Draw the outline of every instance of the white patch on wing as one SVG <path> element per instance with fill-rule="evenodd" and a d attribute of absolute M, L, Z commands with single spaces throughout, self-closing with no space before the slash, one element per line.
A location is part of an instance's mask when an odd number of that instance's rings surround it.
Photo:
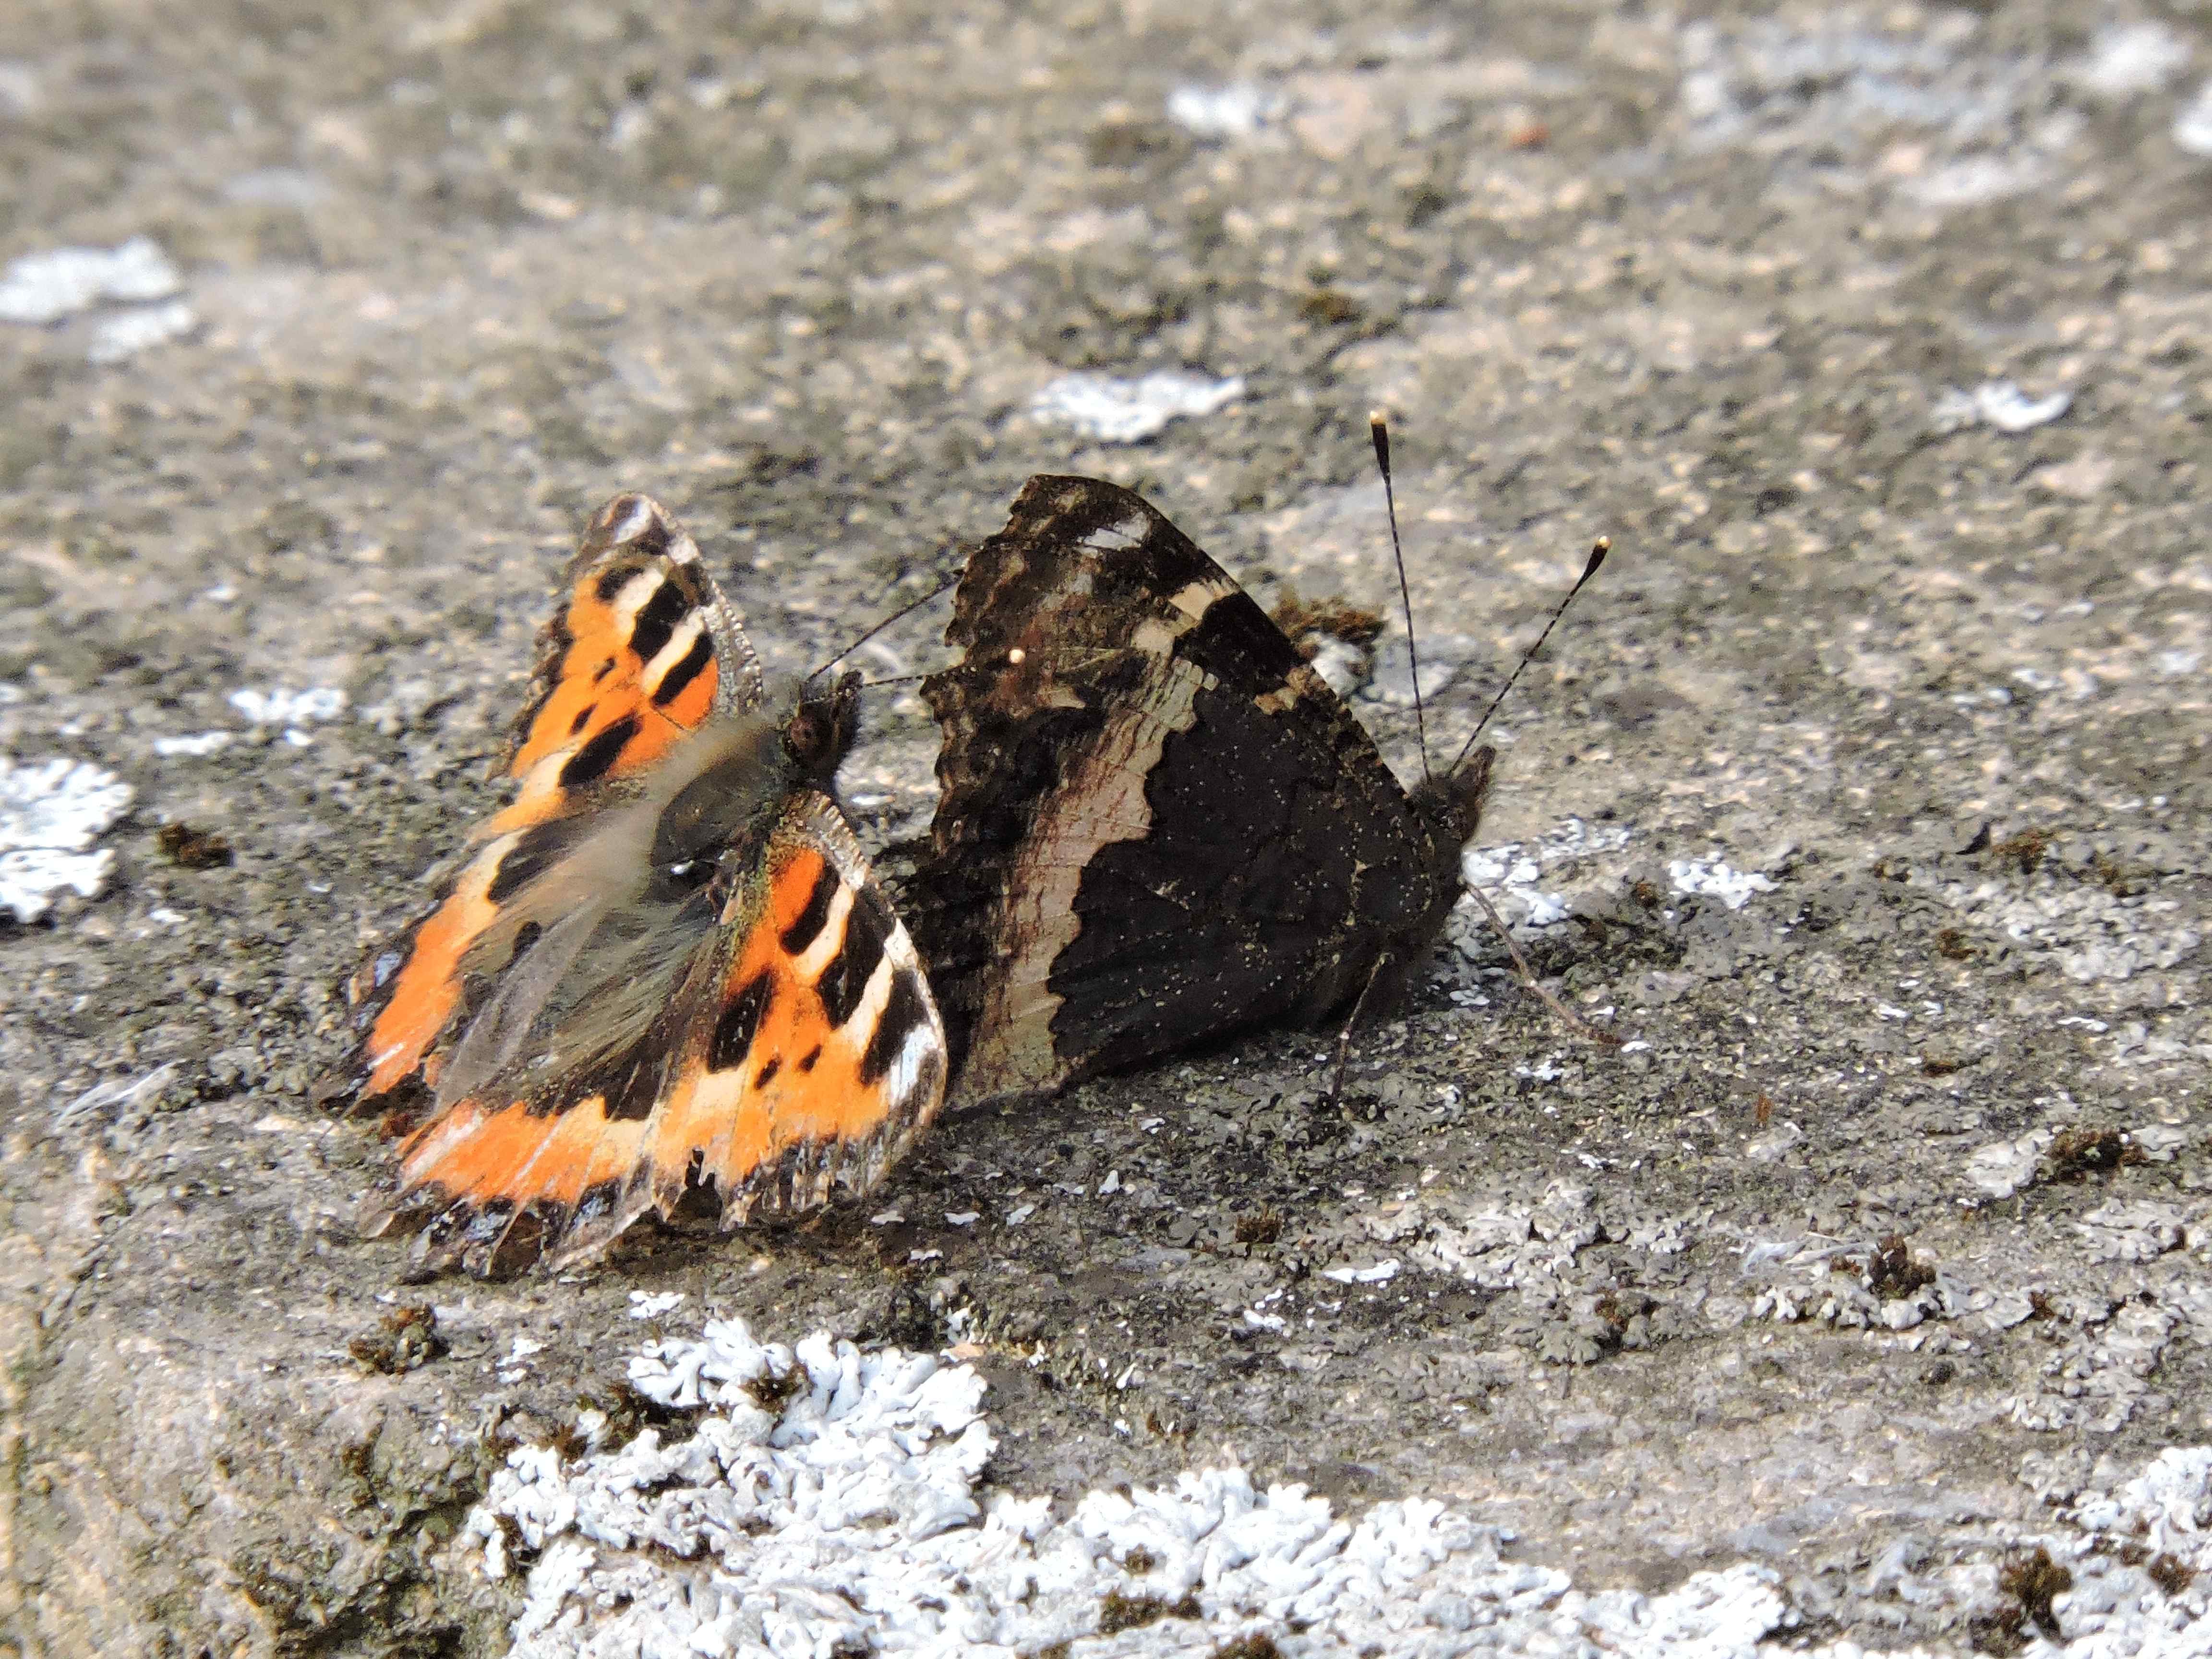
<path fill-rule="evenodd" d="M 927 1024 L 915 1025 L 908 1034 L 886 1080 L 888 1092 L 902 1110 L 919 1091 L 925 1067 L 933 1056 L 941 1057 L 945 1050 L 934 1030 Z"/>
<path fill-rule="evenodd" d="M 1082 540 L 1081 546 L 1108 552 L 1125 550 L 1141 545 L 1152 529 L 1150 521 L 1143 514 L 1133 514 L 1119 522 L 1094 530 Z"/>
<path fill-rule="evenodd" d="M 634 499 L 629 511 L 611 532 L 611 539 L 617 544 L 637 540 L 650 526 L 657 515 L 655 504 L 649 497 L 639 496 Z"/>
<path fill-rule="evenodd" d="M 657 691 L 665 677 L 688 656 L 703 628 L 703 619 L 696 610 L 688 614 L 672 633 L 668 642 L 647 666 L 642 683 L 652 691 Z"/>
<path fill-rule="evenodd" d="M 809 984 L 817 981 L 825 967 L 844 946 L 847 921 L 855 897 L 854 888 L 842 882 L 834 895 L 823 925 L 806 950 L 793 963 L 801 979 Z"/>
<path fill-rule="evenodd" d="M 615 597 L 611 608 L 625 624 L 631 623 L 638 613 L 649 603 L 662 584 L 664 579 L 657 571 L 647 569 L 638 572 L 624 583 Z"/>
<path fill-rule="evenodd" d="M 1214 602 L 1229 595 L 1234 590 L 1219 581 L 1210 579 L 1201 579 L 1188 584 L 1170 597 L 1170 604 L 1195 621 L 1202 617 Z"/>
<path fill-rule="evenodd" d="M 1148 617 L 1139 623 L 1131 633 L 1131 644 L 1135 648 L 1157 656 L 1165 656 L 1171 652 L 1182 630 L 1170 623 L 1156 618 Z"/>

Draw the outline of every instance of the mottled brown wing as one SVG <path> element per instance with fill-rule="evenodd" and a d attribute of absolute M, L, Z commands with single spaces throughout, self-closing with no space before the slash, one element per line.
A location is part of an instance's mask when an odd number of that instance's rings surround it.
<path fill-rule="evenodd" d="M 1356 719 L 1234 580 L 1145 501 L 1094 478 L 1038 477 L 1022 490 L 1006 528 L 978 550 L 962 580 L 947 636 L 964 659 L 923 686 L 945 737 L 937 770 L 943 793 L 909 913 L 952 1037 L 959 1099 L 1043 1091 L 1273 1021 L 1311 1022 L 1357 998 L 1381 963 L 1427 946 L 1456 895 L 1460 835 L 1401 789 Z"/>

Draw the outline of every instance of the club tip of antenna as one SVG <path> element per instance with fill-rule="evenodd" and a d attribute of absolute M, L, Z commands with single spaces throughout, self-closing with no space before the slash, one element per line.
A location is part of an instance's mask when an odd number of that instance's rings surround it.
<path fill-rule="evenodd" d="M 1577 585 L 1586 582 L 1596 574 L 1613 546 L 1609 536 L 1601 535 L 1594 543 L 1583 573 Z"/>
<path fill-rule="evenodd" d="M 1369 419 L 1371 439 L 1378 464 L 1387 479 L 1389 471 L 1389 446 L 1387 420 L 1382 411 L 1376 410 L 1370 412 Z"/>

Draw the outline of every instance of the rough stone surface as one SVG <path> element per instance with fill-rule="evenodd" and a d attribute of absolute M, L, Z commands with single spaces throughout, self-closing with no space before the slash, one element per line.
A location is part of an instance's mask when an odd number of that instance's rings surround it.
<path fill-rule="evenodd" d="M 520 1597 L 467 1570 L 450 1542 L 507 1454 L 617 1406 L 635 1291 L 799 1338 L 972 1350 L 999 1439 L 983 1486 L 1060 1499 L 1223 1461 L 1316 1489 L 1343 1513 L 1420 1498 L 1517 1534 L 1514 1559 L 1650 1596 L 1743 1563 L 1773 1571 L 1797 1641 L 2000 1645 L 2044 1632 L 2016 1543 L 2212 1434 L 2212 1164 L 2205 1151 L 2212 560 L 2203 544 L 2208 23 L 2134 4 L 1717 9 L 1087 4 L 1036 11 L 856 0 L 723 8 L 494 0 L 138 6 L 54 5 L 0 46 L 0 260 L 152 239 L 182 289 L 0 328 L 0 755 L 88 762 L 131 786 L 106 889 L 0 927 L 0 1633 L 20 1654 L 501 1652 Z M 1465 915 L 1405 1019 L 1363 1041 L 1346 1099 L 1322 1101 L 1323 1036 L 1270 1036 L 1012 1114 L 951 1119 L 871 1203 L 801 1230 L 718 1241 L 644 1233 L 574 1282 L 400 1284 L 401 1246 L 358 1242 L 348 1218 L 386 1153 L 370 1127 L 319 1112 L 307 1086 L 342 1047 L 335 986 L 474 812 L 557 564 L 592 506 L 620 487 L 663 495 L 717 561 L 773 670 L 803 672 L 945 570 L 1036 470 L 1092 471 L 1142 489 L 1252 586 L 1386 609 L 1392 589 L 1364 417 L 1394 411 L 1414 610 L 1449 684 L 1431 726 L 1460 733 L 1601 532 L 1615 558 L 1508 705 L 1486 851 L 1539 971 L 1631 1042 L 1604 1050 L 1556 1024 Z M 1110 446 L 1031 413 L 1039 391 L 1074 373 L 1243 380 L 1235 402 Z M 927 823 L 933 733 L 908 685 L 877 693 L 847 786 L 875 845 Z M 1406 769 L 1417 763 L 1387 636 L 1358 710 Z M 884 679 L 943 660 L 921 618 L 864 654 Z M 2062 1636 L 2087 1627 L 2071 1592 L 2042 1601 Z"/>

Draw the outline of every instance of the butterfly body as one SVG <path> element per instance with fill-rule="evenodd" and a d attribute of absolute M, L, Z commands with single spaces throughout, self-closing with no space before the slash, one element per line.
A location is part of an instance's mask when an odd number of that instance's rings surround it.
<path fill-rule="evenodd" d="M 940 799 L 914 917 L 951 1031 L 964 1099 L 1036 1092 L 1271 1024 L 1316 1024 L 1357 1008 L 1367 1018 L 1390 1006 L 1428 953 L 1460 892 L 1460 852 L 1479 822 L 1491 757 L 1479 750 L 1457 773 L 1406 792 L 1350 711 L 1236 581 L 1138 495 L 1096 479 L 1038 477 L 1024 488 L 1006 529 L 977 550 L 962 581 L 946 639 L 965 651 L 962 663 L 925 681 L 924 694 L 945 730 Z"/>
<path fill-rule="evenodd" d="M 763 714 L 758 661 L 688 537 L 656 503 L 625 495 L 597 515 L 568 574 L 568 601 L 541 636 L 538 669 L 510 749 L 515 798 L 473 832 L 429 910 L 357 975 L 351 988 L 361 1036 L 343 1080 L 360 1103 L 410 1127 L 393 1179 L 363 1206 L 363 1231 L 415 1230 L 420 1261 L 503 1273 L 543 1256 L 558 1265 L 591 1259 L 640 1214 L 706 1215 L 731 1228 L 759 1213 L 811 1209 L 836 1185 L 870 1186 L 939 1108 L 946 1072 L 944 1033 L 912 945 L 830 793 L 855 730 L 858 677 L 806 687 L 781 720 Z"/>

